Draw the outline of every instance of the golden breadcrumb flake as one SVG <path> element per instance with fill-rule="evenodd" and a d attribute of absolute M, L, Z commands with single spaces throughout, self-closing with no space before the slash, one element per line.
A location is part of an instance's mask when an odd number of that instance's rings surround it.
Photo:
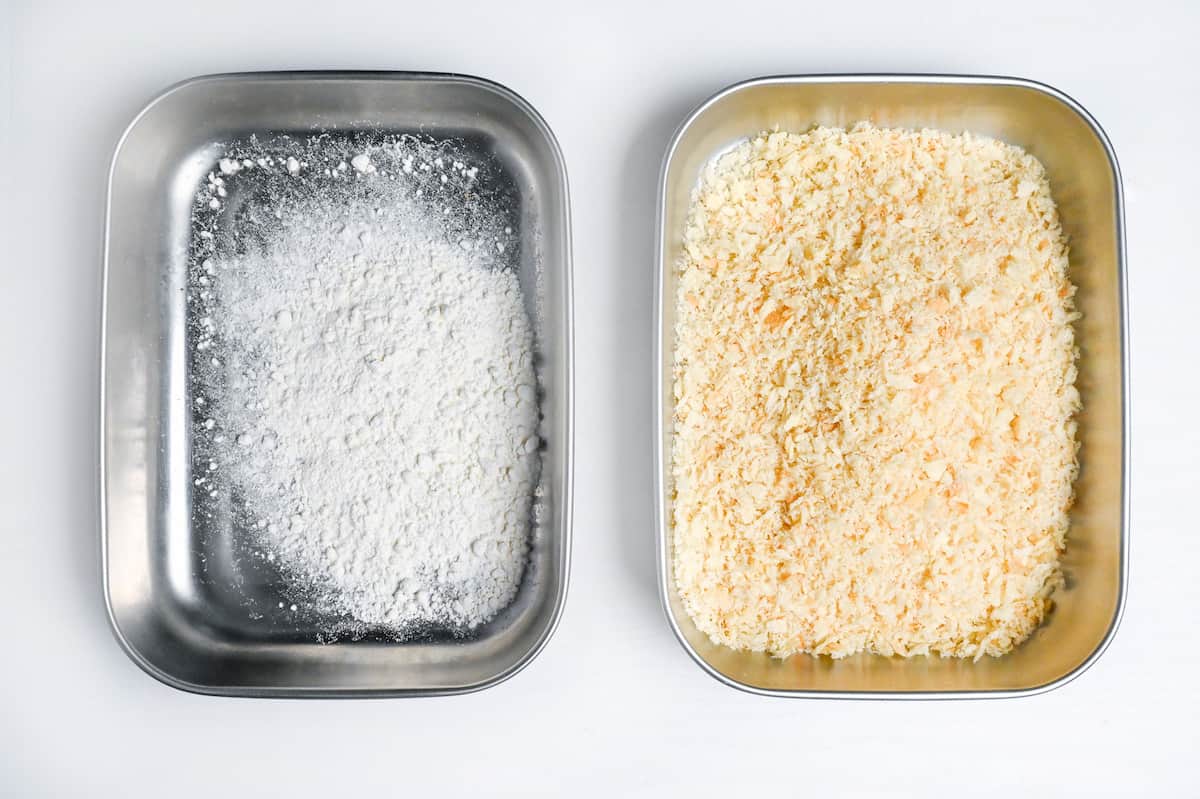
<path fill-rule="evenodd" d="M 697 627 L 719 644 L 783 656 L 801 652 L 841 657 L 856 653 L 974 657 L 1006 654 L 1041 624 L 1057 584 L 1077 466 L 1073 287 L 1067 277 L 1067 248 L 1043 166 L 1025 151 L 988 137 L 859 126 L 847 129 L 816 128 L 804 134 L 771 131 L 740 145 L 709 164 L 694 195 L 677 273 L 672 470 L 675 583 Z"/>

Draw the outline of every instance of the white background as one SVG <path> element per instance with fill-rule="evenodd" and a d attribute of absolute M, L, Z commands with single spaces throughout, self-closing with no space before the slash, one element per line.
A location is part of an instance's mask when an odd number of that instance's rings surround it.
<path fill-rule="evenodd" d="M 1198 794 L 1200 543 L 1197 516 L 1200 380 L 1197 376 L 1200 83 L 1200 7 L 1150 3 L 988 2 L 980 12 L 969 3 L 855 2 L 591 3 L 447 2 L 164 2 L 10 3 L 0 0 L 0 193 L 4 198 L 0 284 L 0 795 L 34 796 L 367 795 L 797 795 L 825 791 L 998 794 L 1013 791 L 1119 794 L 1142 788 L 1176 796 Z M 663 145 L 686 111 L 726 84 L 762 73 L 909 71 L 1010 74 L 1046 81 L 1076 97 L 1105 125 L 1122 163 L 1128 207 L 1133 373 L 1132 585 L 1124 623 L 1110 650 L 1089 672 L 1059 691 L 1029 699 L 973 702 L 786 701 L 751 697 L 718 684 L 689 661 L 663 621 L 653 582 L 649 401 L 653 201 Z M 367 701 L 266 701 L 193 696 L 162 686 L 139 671 L 117 647 L 107 627 L 100 590 L 96 462 L 99 284 L 105 172 L 115 140 L 135 112 L 165 85 L 202 73 L 292 68 L 362 68 L 460 71 L 496 79 L 519 92 L 544 114 L 563 145 L 573 192 L 577 337 L 577 485 L 572 585 L 562 625 L 544 653 L 513 680 L 481 693 L 457 698 Z"/>

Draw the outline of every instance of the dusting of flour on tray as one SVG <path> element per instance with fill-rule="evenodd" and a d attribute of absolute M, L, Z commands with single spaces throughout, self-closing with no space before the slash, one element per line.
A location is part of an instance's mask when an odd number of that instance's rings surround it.
<path fill-rule="evenodd" d="M 196 403 L 206 402 L 195 436 L 208 468 L 195 487 L 213 498 L 229 490 L 240 527 L 251 532 L 262 552 L 316 610 L 401 637 L 432 627 L 466 631 L 488 621 L 514 599 L 526 563 L 533 498 L 539 475 L 537 382 L 533 364 L 533 331 L 512 260 L 500 255 L 512 246 L 510 221 L 488 204 L 477 182 L 479 167 L 445 155 L 445 145 L 406 138 L 343 153 L 320 141 L 297 143 L 295 151 L 222 158 L 208 185 L 213 220 L 212 252 L 197 261 L 188 310 L 196 320 Z M 254 187 L 269 195 L 233 208 L 232 181 L 259 171 Z"/>

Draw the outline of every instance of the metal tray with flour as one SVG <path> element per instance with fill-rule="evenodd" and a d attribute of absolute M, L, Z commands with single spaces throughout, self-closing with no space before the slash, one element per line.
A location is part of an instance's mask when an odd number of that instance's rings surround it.
<path fill-rule="evenodd" d="M 1114 636 L 1124 604 L 1128 556 L 1128 499 L 1129 417 L 1123 200 L 1119 173 L 1111 145 L 1095 120 L 1069 97 L 1040 83 L 1008 78 L 910 75 L 773 76 L 733 85 L 702 104 L 680 127 L 667 150 L 660 183 L 656 384 L 656 462 L 659 586 L 669 622 L 688 654 L 709 674 L 732 687 L 773 696 L 920 698 L 1004 697 L 1045 691 L 1071 680 L 1097 659 Z M 1009 655 L 975 662 L 931 657 L 904 659 L 861 654 L 840 660 L 799 655 L 779 659 L 713 644 L 691 621 L 676 590 L 673 577 L 670 479 L 675 276 L 691 194 L 707 161 L 748 137 L 769 129 L 806 130 L 814 125 L 845 126 L 863 120 L 885 127 L 930 128 L 987 134 L 1024 148 L 1044 163 L 1070 245 L 1070 278 L 1077 287 L 1076 306 L 1083 316 L 1075 324 L 1082 411 L 1077 415 L 1080 470 L 1062 565 L 1067 583 L 1054 594 L 1055 609 L 1033 636 Z"/>
<path fill-rule="evenodd" d="M 382 696 L 462 693 L 494 685 L 521 669 L 541 650 L 557 624 L 565 598 L 570 547 L 572 472 L 572 325 L 569 203 L 564 162 L 549 127 L 527 102 L 498 84 L 465 76 L 410 73 L 268 73 L 203 77 L 172 87 L 149 104 L 132 122 L 116 148 L 109 177 L 105 249 L 101 384 L 100 479 L 104 592 L 111 622 L 120 643 L 138 665 L 170 686 L 207 694 L 259 696 Z M 206 520 L 194 513 L 186 289 L 194 200 L 223 153 L 224 143 L 264 136 L 319 134 L 333 137 L 411 134 L 465 143 L 498 167 L 514 206 L 507 210 L 521 251 L 516 267 L 534 329 L 541 424 L 541 485 L 535 501 L 529 558 L 515 601 L 470 635 L 434 634 L 403 642 L 368 633 L 350 638 L 322 639 L 322 620 L 305 614 L 271 614 L 287 595 L 278 572 L 242 555 L 246 533 L 229 515 Z"/>

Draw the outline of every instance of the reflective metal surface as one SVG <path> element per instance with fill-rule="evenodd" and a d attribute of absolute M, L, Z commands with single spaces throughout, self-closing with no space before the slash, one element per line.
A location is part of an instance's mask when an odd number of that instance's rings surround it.
<path fill-rule="evenodd" d="M 1115 633 L 1124 604 L 1128 555 L 1128 358 L 1122 191 L 1115 155 L 1101 128 L 1083 108 L 1057 90 L 1033 82 L 1003 78 L 939 76 L 857 75 L 763 78 L 732 86 L 705 102 L 681 126 L 668 148 L 660 183 L 655 400 L 658 429 L 655 443 L 659 582 L 667 617 L 684 648 L 701 667 L 726 685 L 775 696 L 922 698 L 995 697 L 1037 693 L 1070 681 L 1098 658 Z M 1041 628 L 1011 655 L 974 662 L 933 657 L 908 659 L 861 655 L 839 660 L 799 655 L 782 660 L 716 645 L 694 627 L 676 592 L 671 566 L 670 473 L 675 272 L 689 200 L 703 164 L 738 141 L 767 129 L 804 130 L 815 124 L 846 126 L 862 119 L 883 126 L 979 131 L 1025 148 L 1044 163 L 1070 244 L 1070 277 L 1078 287 L 1076 337 L 1080 349 L 1078 385 L 1083 401 L 1078 430 L 1081 469 L 1063 566 L 1067 584 L 1054 595 L 1056 607 Z"/>
<path fill-rule="evenodd" d="M 139 113 L 117 147 L 110 172 L 105 250 L 101 408 L 101 507 L 105 597 L 116 636 L 133 659 L 150 674 L 180 689 L 216 694 L 266 696 L 377 696 L 460 693 L 490 686 L 517 672 L 539 652 L 556 626 L 565 597 L 570 545 L 572 478 L 572 335 L 570 229 L 565 169 L 557 144 L 542 118 L 521 98 L 494 83 L 464 76 L 399 73 L 276 73 L 203 77 L 169 89 Z M 542 493 L 536 500 L 531 555 L 514 604 L 469 638 L 435 637 L 403 643 L 376 638 L 320 643 L 316 619 L 284 623 L 246 608 L 272 604 L 283 589 L 278 578 L 235 556 L 243 532 L 227 521 L 207 528 L 193 519 L 184 295 L 193 198 L 224 149 L 220 143 L 266 134 L 412 133 L 460 139 L 499 165 L 518 207 L 511 209 L 521 253 L 518 274 L 534 315 L 542 413 Z"/>

